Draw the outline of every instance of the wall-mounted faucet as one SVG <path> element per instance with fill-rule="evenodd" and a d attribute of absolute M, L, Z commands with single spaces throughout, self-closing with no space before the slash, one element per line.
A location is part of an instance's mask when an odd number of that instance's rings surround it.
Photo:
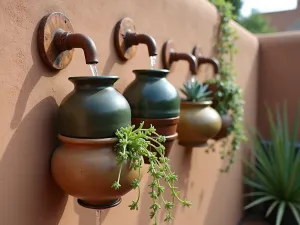
<path fill-rule="evenodd" d="M 148 49 L 149 56 L 156 56 L 157 54 L 157 48 L 156 43 L 153 37 L 150 36 L 145 34 L 140 34 L 136 32 L 136 29 L 132 19 L 128 18 L 124 18 L 117 23 L 115 27 L 114 36 L 114 43 L 117 54 L 120 59 L 124 61 L 128 60 L 134 57 L 136 53 L 137 45 L 142 44 L 143 44 L 147 45 Z"/>
<path fill-rule="evenodd" d="M 98 63 L 98 56 L 96 46 L 92 39 L 86 35 L 75 33 L 71 24 L 68 18 L 63 14 L 58 12 L 54 12 L 44 17 L 41 21 L 38 30 L 38 48 L 42 59 L 46 65 L 53 69 L 59 70 L 66 68 L 71 61 L 73 56 L 74 48 L 80 48 L 84 50 L 85 59 L 87 64 L 94 64 Z"/>
<path fill-rule="evenodd" d="M 162 51 L 162 62 L 165 69 L 171 69 L 171 68 L 175 61 L 183 60 L 187 61 L 189 64 L 189 69 L 192 75 L 198 74 L 197 73 L 197 68 L 198 68 L 197 64 L 197 60 L 195 56 L 189 53 L 180 53 L 176 52 L 174 46 L 173 41 L 169 40 L 164 45 Z"/>
<path fill-rule="evenodd" d="M 204 57 L 202 54 L 202 51 L 200 47 L 199 46 L 195 46 L 192 52 L 194 56 L 195 56 L 197 60 L 198 68 L 202 65 L 205 64 L 209 64 L 213 67 L 215 75 L 216 74 L 218 74 L 219 70 L 219 63 L 217 59 L 213 58 Z"/>

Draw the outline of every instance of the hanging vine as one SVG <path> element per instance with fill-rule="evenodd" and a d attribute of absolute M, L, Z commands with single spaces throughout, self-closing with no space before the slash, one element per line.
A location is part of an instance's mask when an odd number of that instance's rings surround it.
<path fill-rule="evenodd" d="M 220 14 L 220 23 L 218 35 L 218 39 L 215 50 L 218 60 L 219 60 L 220 70 L 219 74 L 214 78 L 209 80 L 208 83 L 216 84 L 217 90 L 214 96 L 216 104 L 215 108 L 219 113 L 221 115 L 231 114 L 232 119 L 232 123 L 227 132 L 234 134 L 224 139 L 222 145 L 221 158 L 228 160 L 228 164 L 224 168 L 220 168 L 221 172 L 228 172 L 231 166 L 234 162 L 236 153 L 240 146 L 241 142 L 246 140 L 244 129 L 244 122 L 243 118 L 244 114 L 244 103 L 242 91 L 238 84 L 236 82 L 236 73 L 234 69 L 234 61 L 233 63 L 234 56 L 237 52 L 235 45 L 235 43 L 238 37 L 235 29 L 230 26 L 230 21 L 235 18 L 232 13 L 233 7 L 231 3 L 224 0 L 208 0 L 216 6 Z"/>

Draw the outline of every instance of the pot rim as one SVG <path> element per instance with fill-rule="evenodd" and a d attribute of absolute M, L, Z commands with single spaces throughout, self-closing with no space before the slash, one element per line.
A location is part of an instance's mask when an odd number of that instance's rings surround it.
<path fill-rule="evenodd" d="M 117 80 L 121 77 L 113 75 L 100 75 L 98 76 L 73 76 L 68 78 L 68 80 L 76 80 L 74 81 L 81 80 L 100 80 L 115 79 Z"/>
<path fill-rule="evenodd" d="M 117 138 L 102 138 L 96 139 L 90 138 L 92 139 L 82 138 L 75 138 L 64 136 L 60 134 L 58 134 L 58 136 L 59 140 L 65 143 L 76 144 L 94 145 L 105 144 L 116 144 L 117 142 Z"/>
<path fill-rule="evenodd" d="M 210 100 L 209 100 L 198 102 L 184 101 L 182 99 L 180 104 L 185 105 L 200 106 L 208 106 L 212 105 L 212 101 Z"/>
<path fill-rule="evenodd" d="M 141 120 L 148 120 L 163 121 L 169 121 L 178 120 L 180 116 L 176 116 L 176 117 L 159 118 L 148 118 L 144 117 L 146 118 L 140 117 L 132 117 L 132 119 Z"/>

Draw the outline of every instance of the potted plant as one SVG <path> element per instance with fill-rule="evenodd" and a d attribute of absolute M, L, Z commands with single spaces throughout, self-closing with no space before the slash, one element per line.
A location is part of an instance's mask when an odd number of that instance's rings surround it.
<path fill-rule="evenodd" d="M 156 130 L 152 125 L 148 128 L 143 128 L 143 121 L 136 130 L 134 125 L 121 128 L 116 132 L 118 142 L 115 149 L 117 156 L 117 164 L 120 165 L 119 169 L 119 173 L 117 177 L 114 177 L 115 181 L 112 186 L 113 189 L 118 190 L 123 186 L 122 182 L 123 178 L 123 164 L 130 161 L 133 170 L 137 171 L 140 176 L 132 181 L 131 184 L 133 188 L 138 190 L 138 196 L 136 201 L 135 199 L 129 207 L 132 210 L 138 210 L 138 205 L 140 198 L 140 183 L 142 171 L 143 157 L 149 159 L 149 166 L 148 173 L 153 178 L 151 183 L 148 185 L 150 189 L 149 195 L 152 199 L 153 203 L 151 207 L 150 218 L 154 220 L 154 224 L 157 224 L 158 211 L 162 208 L 166 209 L 167 212 L 164 219 L 167 222 L 171 221 L 173 217 L 171 212 L 177 200 L 184 206 L 189 207 L 191 206 L 191 201 L 183 200 L 179 197 L 179 192 L 175 186 L 175 182 L 177 181 L 177 177 L 170 167 L 169 160 L 165 155 L 165 148 L 162 143 L 167 139 L 163 136 L 159 135 Z M 166 188 L 169 188 L 172 197 L 170 202 L 166 200 L 163 195 Z M 152 151 L 148 149 L 152 146 Z"/>
<path fill-rule="evenodd" d="M 229 162 L 224 167 L 219 170 L 222 172 L 228 172 L 235 159 L 235 153 L 239 150 L 241 142 L 246 141 L 244 129 L 244 102 L 242 92 L 242 90 L 236 82 L 237 75 L 235 71 L 234 58 L 235 54 L 239 51 L 236 48 L 235 44 L 238 37 L 235 28 L 231 26 L 231 22 L 234 18 L 232 11 L 232 5 L 229 1 L 209 0 L 210 2 L 214 4 L 219 12 L 220 20 L 219 28 L 217 32 L 217 42 L 215 45 L 215 56 L 219 63 L 219 73 L 213 78 L 207 81 L 209 84 L 209 89 L 213 91 L 213 106 L 221 116 L 222 120 L 222 127 L 219 134 L 215 136 L 216 141 L 221 139 L 222 143 L 221 158 Z M 214 143 L 209 149 L 215 150 Z"/>
<path fill-rule="evenodd" d="M 116 161 L 117 156 L 114 151 L 114 147 L 117 143 L 117 139 L 115 133 L 117 129 L 131 125 L 131 113 L 129 104 L 126 100 L 113 86 L 119 78 L 115 76 L 87 76 L 85 77 L 70 77 L 69 79 L 74 85 L 74 90 L 65 97 L 60 105 L 58 112 L 58 128 L 61 145 L 54 151 L 51 162 L 51 167 L 52 175 L 57 184 L 67 193 L 77 198 L 80 205 L 91 208 L 96 208 L 100 209 L 112 207 L 120 203 L 121 196 L 132 190 L 131 182 L 141 176 L 139 173 L 131 168 L 130 162 L 124 161 L 122 168 L 122 186 L 118 191 L 111 189 L 111 185 L 118 174 L 119 166 Z"/>
<path fill-rule="evenodd" d="M 152 69 L 148 70 L 133 70 L 136 76 L 134 81 L 126 88 L 123 94 L 129 103 L 131 108 L 132 116 L 132 124 L 138 126 L 143 121 L 145 128 L 150 128 L 151 124 L 157 129 L 157 133 L 166 137 L 166 141 L 164 144 L 166 150 L 165 153 L 167 156 L 174 142 L 178 135 L 176 132 L 177 126 L 179 120 L 180 102 L 179 94 L 176 89 L 166 78 L 169 72 L 168 70 L 159 70 Z M 148 158 L 145 158 L 145 163 L 149 163 Z"/>
<path fill-rule="evenodd" d="M 181 100 L 181 107 L 179 123 L 178 128 L 178 134 L 179 144 L 185 146 L 193 147 L 194 146 L 202 146 L 206 144 L 208 139 L 213 138 L 219 131 L 221 127 L 221 119 L 219 115 L 216 110 L 211 107 L 212 102 L 210 97 L 209 97 L 211 93 L 208 89 L 208 85 L 206 83 L 205 85 L 195 80 L 188 80 L 184 85 L 184 89 L 180 89 L 186 98 Z"/>
<path fill-rule="evenodd" d="M 282 225 L 293 225 L 300 224 L 300 194 L 299 190 L 300 184 L 300 179 L 299 175 L 300 171 L 300 157 L 299 152 L 296 148 L 296 144 L 298 132 L 299 120 L 299 109 L 297 110 L 295 118 L 293 122 L 293 126 L 291 136 L 288 124 L 287 112 L 286 105 L 284 105 L 283 116 L 277 108 L 275 118 L 272 113 L 268 109 L 269 117 L 269 121 L 271 133 L 271 144 L 267 146 L 263 145 L 261 135 L 256 132 L 252 132 L 251 139 L 253 142 L 253 153 L 256 159 L 255 164 L 245 161 L 245 165 L 249 169 L 249 173 L 245 175 L 245 184 L 252 188 L 252 191 L 245 196 L 250 196 L 254 198 L 244 209 L 248 209 L 258 205 L 262 206 L 265 216 L 271 224 Z"/>

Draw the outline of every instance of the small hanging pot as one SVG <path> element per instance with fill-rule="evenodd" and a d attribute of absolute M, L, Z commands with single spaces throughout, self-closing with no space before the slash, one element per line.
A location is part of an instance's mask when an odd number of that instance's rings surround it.
<path fill-rule="evenodd" d="M 178 134 L 179 144 L 183 146 L 190 147 L 198 147 L 207 145 L 207 140 L 212 138 L 220 131 L 221 127 L 221 118 L 217 111 L 211 107 L 212 102 L 210 101 L 196 102 L 182 101 L 181 104 L 180 118 L 178 128 Z"/>
<path fill-rule="evenodd" d="M 229 133 L 228 129 L 232 124 L 232 116 L 229 113 L 225 114 L 221 114 L 222 126 L 219 132 L 213 139 L 218 140 L 219 140 L 226 137 L 230 135 L 230 131 Z M 213 102 L 212 107 L 215 108 L 217 103 L 216 102 L 214 98 L 216 91 L 217 93 L 218 88 L 216 84 L 209 84 L 208 89 L 212 92 L 213 100 L 212 100 Z"/>
<path fill-rule="evenodd" d="M 168 70 L 156 70 L 153 69 L 149 70 L 133 70 L 136 76 L 134 81 L 126 88 L 123 94 L 129 103 L 131 108 L 132 118 L 132 124 L 139 126 L 141 122 L 144 122 L 144 127 L 149 128 L 151 124 L 157 129 L 157 133 L 166 137 L 166 142 L 164 143 L 166 156 L 168 155 L 177 136 L 176 130 L 179 119 L 180 105 L 180 100 L 179 95 L 176 89 L 166 78 L 169 72 Z M 148 163 L 148 159 L 145 158 L 145 163 Z"/>
<path fill-rule="evenodd" d="M 77 198 L 79 204 L 85 207 L 99 209 L 109 208 L 117 205 L 121 202 L 121 197 L 132 189 L 131 182 L 139 177 L 138 172 L 133 170 L 130 166 L 129 162 L 124 163 L 120 182 L 122 186 L 118 191 L 112 188 L 113 183 L 118 177 L 118 173 L 120 165 L 117 165 L 116 154 L 113 148 L 117 142 L 115 135 L 116 130 L 127 125 L 131 124 L 131 112 L 129 104 L 126 100 L 118 91 L 114 89 L 113 85 L 119 78 L 115 76 L 98 76 L 94 77 L 70 77 L 69 79 L 75 86 L 73 91 L 65 97 L 59 108 L 58 121 L 59 138 L 62 144 L 54 151 L 51 163 L 51 170 L 54 179 L 61 188 L 67 193 Z"/>

